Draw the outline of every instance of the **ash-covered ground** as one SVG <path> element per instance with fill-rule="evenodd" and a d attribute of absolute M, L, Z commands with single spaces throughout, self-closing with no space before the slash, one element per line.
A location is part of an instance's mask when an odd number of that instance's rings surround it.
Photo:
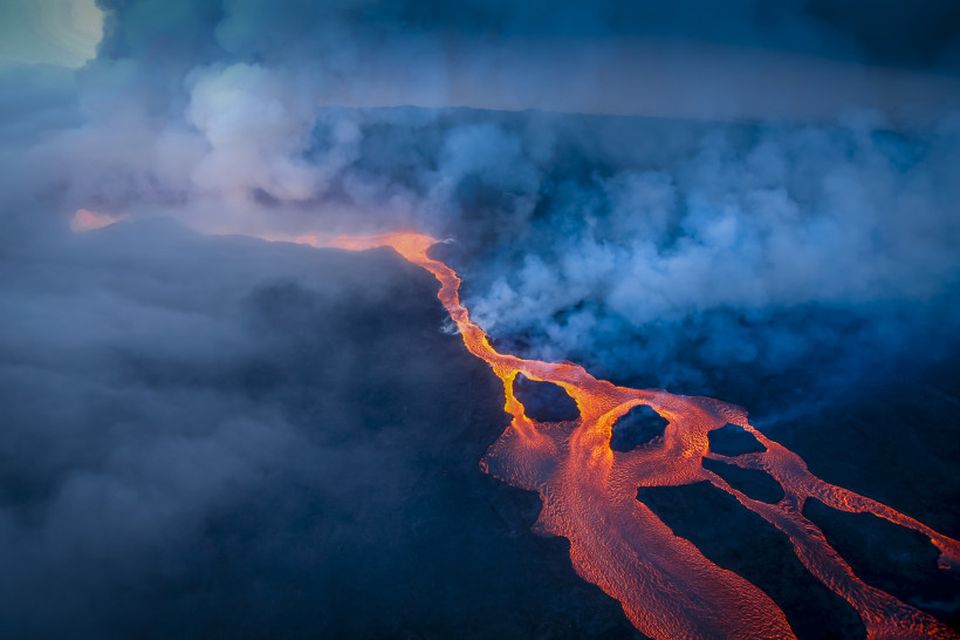
<path fill-rule="evenodd" d="M 477 462 L 506 424 L 499 381 L 465 350 L 458 337 L 441 331 L 444 319 L 432 278 L 386 251 L 353 254 L 231 237 L 202 237 L 162 221 L 147 221 L 64 239 L 46 259 L 5 261 L 3 338 L 0 388 L 7 414 L 1 436 L 0 635 L 11 638 L 328 637 L 634 637 L 617 603 L 573 574 L 563 541 L 536 538 L 529 530 L 539 509 L 537 497 L 505 486 L 482 473 Z M 24 301 L 21 290 L 43 291 Z"/>
<path fill-rule="evenodd" d="M 818 476 L 887 503 L 957 539 L 960 535 L 960 216 L 960 7 L 955 0 L 628 1 L 386 0 L 0 0 L 0 636 L 13 638 L 244 637 L 621 637 L 635 635 L 616 603 L 573 574 L 563 541 L 531 535 L 538 499 L 484 476 L 477 463 L 506 423 L 498 382 L 446 328 L 431 278 L 385 251 L 350 255 L 221 234 L 282 238 L 411 230 L 457 241 L 436 249 L 464 279 L 463 300 L 499 349 L 527 358 L 572 361 L 617 384 L 718 398 L 747 408 L 756 427 L 800 453 Z M 854 637 L 863 630 L 846 605 L 806 578 L 780 535 L 706 486 L 647 491 L 641 496 L 673 530 L 774 596 L 802 637 Z M 811 502 L 804 510 L 863 578 L 956 626 L 959 592 L 954 576 L 935 571 L 930 545 L 870 517 L 852 517 Z M 651 446 L 664 426 L 637 413 L 613 446 Z M 758 496 L 777 498 L 767 478 L 717 466 L 713 470 Z M 569 402 L 534 386 L 531 410 L 568 417 Z"/>
<path fill-rule="evenodd" d="M 0 288 L 5 305 L 0 393 L 9 412 L 0 440 L 2 481 L 0 634 L 9 637 L 604 637 L 637 637 L 618 604 L 574 575 L 562 540 L 538 538 L 529 531 L 539 509 L 537 496 L 505 486 L 481 472 L 477 462 L 506 424 L 499 381 L 448 332 L 432 278 L 386 251 L 352 254 L 242 238 L 200 236 L 163 220 L 115 225 L 83 236 L 52 238 L 34 261 L 14 253 L 3 265 L 11 275 Z M 954 369 L 923 368 L 892 379 L 880 376 L 796 419 L 756 420 L 758 427 L 804 456 L 815 474 L 883 501 L 953 536 L 960 534 L 957 429 L 958 380 Z M 852 610 L 806 575 L 780 534 L 707 486 L 646 490 L 641 497 L 679 534 L 694 541 L 708 557 L 753 581 L 779 601 L 801 638 L 854 637 L 863 630 Z M 937 570 L 930 545 L 871 517 L 845 515 L 813 503 L 805 510 L 864 578 L 947 621 L 957 622 L 957 579 Z M 548 410 L 563 401 L 534 387 Z M 734 400 L 750 407 L 745 377 Z M 762 406 L 767 387 L 757 384 L 752 393 Z"/>

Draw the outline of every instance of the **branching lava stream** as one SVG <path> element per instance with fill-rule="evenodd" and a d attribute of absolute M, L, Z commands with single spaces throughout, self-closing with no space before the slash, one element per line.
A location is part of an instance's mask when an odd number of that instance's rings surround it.
<path fill-rule="evenodd" d="M 513 419 L 480 463 L 483 470 L 512 485 L 539 492 L 543 506 L 535 527 L 539 532 L 568 538 L 572 563 L 578 574 L 620 602 L 627 617 L 639 631 L 653 638 L 794 638 L 785 614 L 769 596 L 739 575 L 716 565 L 688 540 L 679 537 L 637 498 L 638 487 L 675 486 L 706 480 L 786 534 L 805 569 L 856 609 L 871 638 L 958 637 L 952 630 L 929 615 L 862 581 L 801 510 L 808 496 L 845 512 L 869 513 L 923 534 L 939 549 L 941 569 L 956 569 L 960 563 L 960 543 L 885 505 L 812 476 L 802 458 L 751 427 L 744 409 L 712 399 L 674 395 L 663 391 L 631 389 L 593 378 L 581 365 L 524 359 L 496 351 L 460 301 L 458 274 L 446 264 L 427 256 L 436 239 L 409 231 L 370 236 L 340 236 L 324 246 L 356 251 L 389 246 L 405 259 L 433 274 L 440 283 L 438 298 L 450 315 L 470 353 L 486 362 L 503 382 L 506 411 Z M 581 417 L 570 423 L 539 423 L 528 417 L 512 389 L 516 375 L 560 385 L 576 401 Z M 610 448 L 612 428 L 618 418 L 643 403 L 668 420 L 661 446 L 618 452 Z M 701 465 L 705 457 L 769 473 L 781 486 L 785 495 L 776 505 L 753 500 Z M 708 433 L 729 423 L 741 426 L 767 448 L 765 452 L 726 457 L 709 451 Z"/>

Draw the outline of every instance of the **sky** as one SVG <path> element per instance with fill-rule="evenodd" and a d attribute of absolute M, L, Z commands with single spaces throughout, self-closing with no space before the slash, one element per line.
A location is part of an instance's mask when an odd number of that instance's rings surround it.
<path fill-rule="evenodd" d="M 95 0 L 47 0 L 39 3 L 26 0 L 10 0 L 0 5 L 0 32 L 2 39 L 0 46 L 0 65 L 6 66 L 22 64 L 47 64 L 73 68 L 81 67 L 96 55 L 96 48 L 102 37 L 103 12 L 96 6 Z"/>
<path fill-rule="evenodd" d="M 423 460 L 394 433 L 372 445 L 349 434 L 356 421 L 346 408 L 359 392 L 307 357 L 345 348 L 337 367 L 351 367 L 356 349 L 314 334 L 314 325 L 364 341 L 376 305 L 412 295 L 381 255 L 358 267 L 301 248 L 237 239 L 231 233 L 274 238 L 412 228 L 456 241 L 442 249 L 464 277 L 464 299 L 496 342 L 525 355 L 574 360 L 615 381 L 747 402 L 770 422 L 856 386 L 863 380 L 951 362 L 958 354 L 960 242 L 960 9 L 954 1 L 841 0 L 618 2 L 386 1 L 136 0 L 0 0 L 0 302 L 0 387 L 15 420 L 0 438 L 6 493 L 0 509 L 0 549 L 32 539 L 10 576 L 27 576 L 38 565 L 63 584 L 103 599 L 145 571 L 158 578 L 150 587 L 196 582 L 205 569 L 174 559 L 203 541 L 203 527 L 285 487 L 268 470 L 289 461 L 291 478 L 319 493 L 335 512 L 378 481 L 372 472 L 339 493 L 324 483 L 343 472 L 336 461 L 346 448 L 355 464 L 386 464 L 413 487 L 424 472 Z M 64 630 L 43 616 L 40 581 L 32 584 L 8 630 L 55 636 Z M 143 618 L 123 618 L 121 603 L 83 628 L 92 638 L 143 629 Z M 113 538 L 62 536 L 95 516 L 118 533 Z M 249 538 L 256 558 L 285 535 L 313 535 L 279 521 L 275 538 Z M 225 577 L 207 593 L 223 612 L 238 597 Z M 305 403 L 311 392 L 328 413 L 318 436 Z M 398 362 L 415 359 L 398 336 L 386 343 Z M 162 555 L 154 553 L 166 533 L 179 531 Z M 79 596 L 63 609 L 80 612 L 90 603 Z M 109 556 L 101 582 L 88 572 Z M 408 315 L 442 323 L 425 308 Z M 348 310 L 360 298 L 362 318 Z"/>

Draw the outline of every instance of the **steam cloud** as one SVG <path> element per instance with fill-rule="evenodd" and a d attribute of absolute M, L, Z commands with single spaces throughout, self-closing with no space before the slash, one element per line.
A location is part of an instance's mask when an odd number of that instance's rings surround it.
<path fill-rule="evenodd" d="M 44 66 L 0 68 L 2 252 L 0 368 L 7 405 L 21 408 L 1 441 L 4 460 L 31 460 L 30 468 L 3 467 L 24 488 L 2 513 L 2 536 L 22 543 L 35 566 L 54 567 L 71 552 L 54 533 L 92 509 L 142 552 L 185 523 L 196 525 L 253 474 L 302 461 L 303 434 L 282 410 L 240 401 L 249 391 L 233 374 L 266 359 L 285 338 L 260 345 L 254 324 L 287 296 L 324 307 L 297 288 L 314 262 L 284 249 L 249 249 L 252 260 L 148 220 L 163 215 L 203 232 L 272 235 L 413 228 L 458 239 L 453 258 L 465 277 L 465 298 L 490 334 L 528 355 L 572 359 L 615 379 L 687 392 L 741 392 L 784 370 L 798 372 L 769 415 L 789 407 L 790 393 L 820 393 L 823 382 L 894 370 L 903 355 L 931 360 L 956 353 L 960 232 L 960 90 L 958 33 L 939 28 L 957 14 L 953 2 L 931 2 L 904 18 L 894 3 L 872 3 L 869 18 L 833 2 L 736 3 L 680 2 L 626 9 L 618 3 L 523 3 L 309 2 L 102 0 L 107 19 L 97 58 L 78 71 Z M 108 429 L 90 442 L 90 424 L 179 425 L 198 440 L 185 449 L 180 432 L 138 440 Z M 71 236 L 67 221 L 81 208 L 89 220 L 131 220 L 130 229 L 94 241 Z M 181 363 L 227 383 L 174 386 Z M 101 567 L 106 552 L 89 531 L 84 567 Z M 207 301 L 225 289 L 236 303 L 219 316 Z M 169 282 L 193 283 L 185 300 Z M 287 316 L 293 334 L 315 332 Z M 270 277 L 299 284 L 276 292 Z M 26 581 L 30 563 L 17 563 L 15 573 Z M 344 278 L 340 266 L 318 278 Z M 340 293 L 362 285 L 346 277 Z"/>

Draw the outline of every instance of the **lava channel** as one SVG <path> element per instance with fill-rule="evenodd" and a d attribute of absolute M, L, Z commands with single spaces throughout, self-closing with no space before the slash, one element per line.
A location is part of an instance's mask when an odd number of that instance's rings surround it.
<path fill-rule="evenodd" d="M 841 511 L 872 514 L 925 535 L 940 552 L 939 565 L 944 570 L 960 567 L 960 543 L 879 502 L 824 481 L 812 474 L 799 456 L 752 427 L 743 409 L 714 399 L 627 388 L 593 377 L 580 365 L 526 359 L 496 351 L 459 299 L 460 278 L 452 268 L 427 254 L 437 239 L 411 231 L 367 236 L 339 236 L 323 246 L 356 251 L 388 247 L 413 264 L 433 274 L 440 284 L 437 296 L 457 327 L 468 352 L 485 361 L 504 384 L 505 410 L 513 419 L 479 464 L 484 471 L 516 487 L 538 492 L 543 506 L 534 528 L 539 532 L 569 539 L 571 560 L 578 575 L 620 602 L 627 617 L 640 632 L 652 638 L 795 638 L 784 612 L 767 594 L 742 577 L 709 561 L 693 543 L 677 535 L 636 497 L 639 487 L 678 486 L 706 480 L 787 535 L 798 558 L 809 572 L 858 611 L 869 638 L 960 637 L 954 631 L 931 616 L 862 581 L 815 524 L 801 514 L 808 496 Z M 540 423 L 528 417 L 512 390 L 516 375 L 561 386 L 576 401 L 581 418 L 569 423 Z M 669 420 L 660 446 L 621 452 L 610 449 L 612 429 L 618 418 L 642 403 Z M 769 473 L 783 489 L 784 497 L 776 505 L 753 500 L 701 465 L 704 457 Z M 763 451 L 729 457 L 709 452 L 708 433 L 729 423 L 741 426 L 767 448 Z M 312 236 L 306 243 L 321 245 Z"/>

